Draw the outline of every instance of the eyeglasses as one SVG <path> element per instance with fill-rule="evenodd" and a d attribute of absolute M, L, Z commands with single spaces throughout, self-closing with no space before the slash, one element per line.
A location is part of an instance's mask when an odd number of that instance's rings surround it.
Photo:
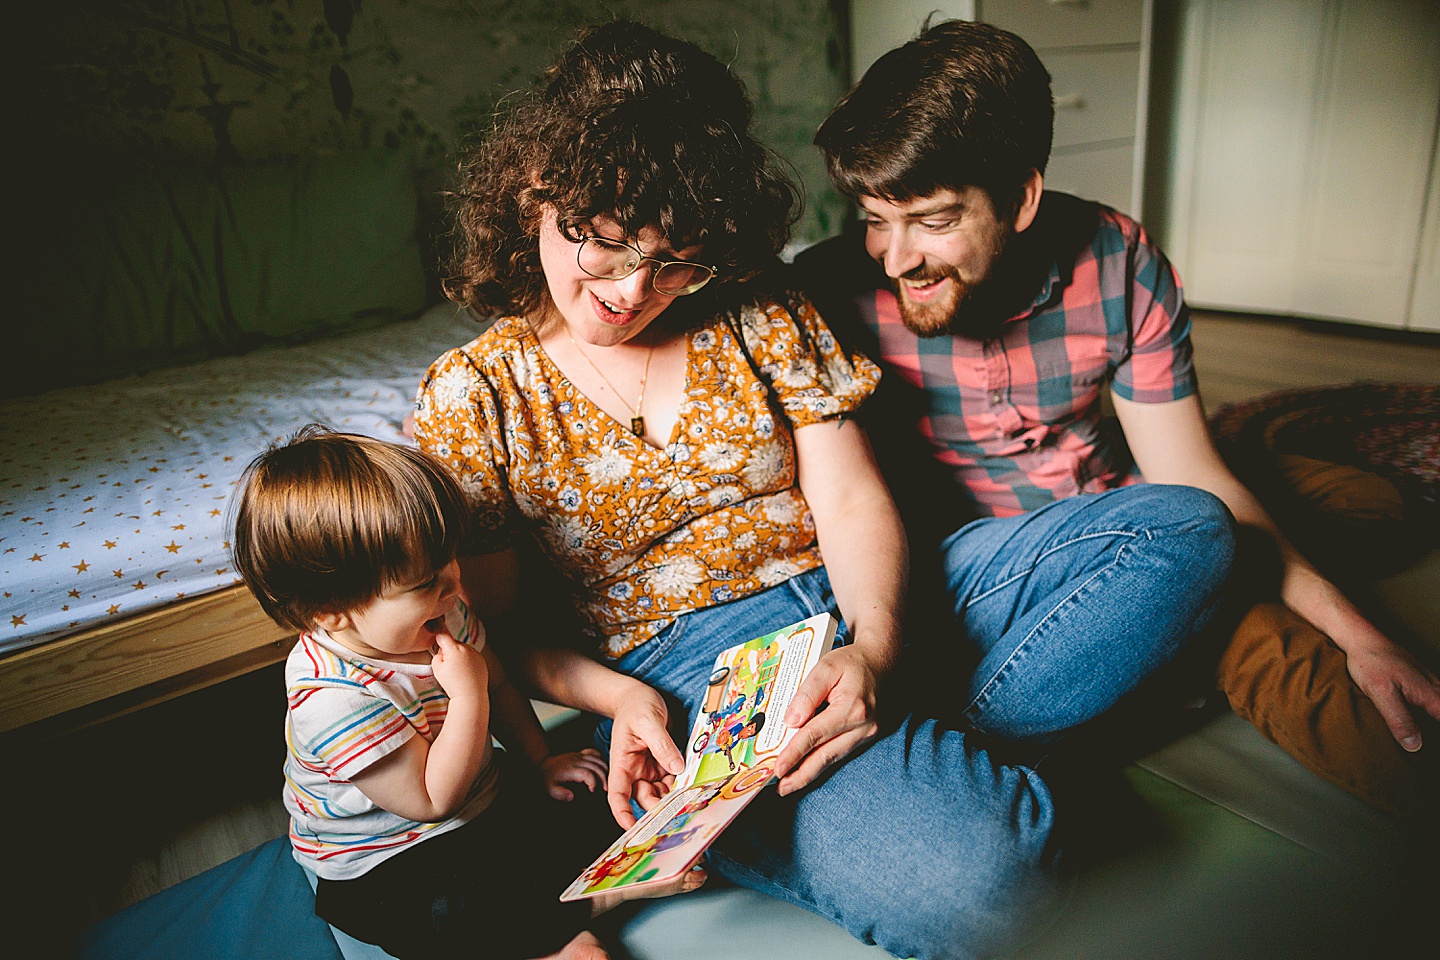
<path fill-rule="evenodd" d="M 633 275 L 646 260 L 657 265 L 651 277 L 651 285 L 656 292 L 670 296 L 683 296 L 694 293 L 704 287 L 716 274 L 713 268 L 696 263 L 679 260 L 666 261 L 644 255 L 640 250 L 625 242 L 597 236 L 580 237 L 576 263 L 585 273 L 598 279 L 621 280 Z"/>

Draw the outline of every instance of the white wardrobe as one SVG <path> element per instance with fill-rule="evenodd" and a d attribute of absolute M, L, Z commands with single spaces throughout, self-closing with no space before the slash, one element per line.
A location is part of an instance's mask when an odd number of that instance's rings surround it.
<path fill-rule="evenodd" d="M 1179 4 L 1173 158 L 1168 175 L 1166 248 L 1186 283 L 1187 299 L 1198 305 L 1356 322 L 1400 329 L 1440 330 L 1440 174 L 1436 154 L 1440 107 L 1440 0 L 1185 0 Z"/>

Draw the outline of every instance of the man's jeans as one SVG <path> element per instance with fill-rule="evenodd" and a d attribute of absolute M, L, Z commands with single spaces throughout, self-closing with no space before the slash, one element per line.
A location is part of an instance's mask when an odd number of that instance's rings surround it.
<path fill-rule="evenodd" d="M 1179 650 L 1208 618 L 1232 560 L 1232 517 L 1217 498 L 1185 486 L 1142 485 L 1058 502 L 1016 518 L 975 520 L 943 542 L 943 566 L 957 619 L 948 636 L 906 638 L 909 647 L 930 643 L 970 644 L 974 675 L 954 677 L 954 706 L 946 721 L 912 712 L 807 790 L 785 798 L 767 791 L 725 832 L 710 853 L 710 868 L 730 880 L 828 916 L 864 942 L 877 943 L 893 955 L 922 958 L 980 957 L 1011 949 L 1038 933 L 1055 906 L 1057 843 L 1053 794 L 1031 763 L 1013 762 L 1109 709 Z M 823 568 L 743 599 L 686 615 L 614 666 L 682 702 L 693 725 L 716 657 L 721 649 L 837 607 Z M 596 736 L 608 748 L 608 723 Z"/>

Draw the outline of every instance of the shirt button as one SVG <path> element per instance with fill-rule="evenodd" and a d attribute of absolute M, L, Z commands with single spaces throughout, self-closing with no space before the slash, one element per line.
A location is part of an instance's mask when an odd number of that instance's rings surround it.
<path fill-rule="evenodd" d="M 996 392 L 990 395 L 990 399 L 992 403 L 996 405 L 1000 404 L 1002 398 L 1000 393 Z"/>

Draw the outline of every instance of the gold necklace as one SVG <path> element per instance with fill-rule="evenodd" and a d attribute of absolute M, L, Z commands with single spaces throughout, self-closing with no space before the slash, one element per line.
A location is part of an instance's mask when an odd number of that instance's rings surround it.
<path fill-rule="evenodd" d="M 645 422 L 642 414 L 643 400 L 649 367 L 655 346 L 653 341 L 648 351 L 640 383 L 639 395 L 635 405 L 631 406 L 597 366 L 580 347 L 567 329 L 567 336 L 575 350 L 619 400 L 633 415 L 630 421 L 630 428 L 634 436 L 641 437 L 645 434 Z"/>

